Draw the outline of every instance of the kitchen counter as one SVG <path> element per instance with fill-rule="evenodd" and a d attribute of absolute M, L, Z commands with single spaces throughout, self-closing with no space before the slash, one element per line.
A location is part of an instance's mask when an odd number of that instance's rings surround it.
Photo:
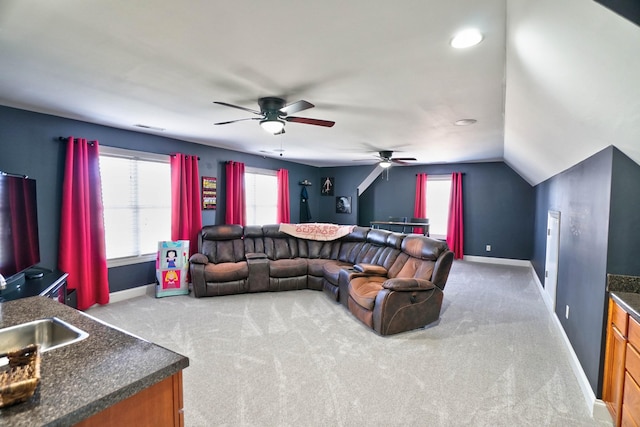
<path fill-rule="evenodd" d="M 633 317 L 636 321 L 640 322 L 640 277 L 634 276 L 619 275 L 609 274 L 607 278 L 607 289 L 610 293 L 611 297 Z"/>
<path fill-rule="evenodd" d="M 0 329 L 39 319 L 55 316 L 88 333 L 88 337 L 80 342 L 42 353 L 41 358 L 41 381 L 33 397 L 28 401 L 0 410 L 0 425 L 21 426 L 68 426 L 87 418 L 177 373 L 189 365 L 188 358 L 106 324 L 97 319 L 45 297 L 33 297 L 0 303 Z"/>

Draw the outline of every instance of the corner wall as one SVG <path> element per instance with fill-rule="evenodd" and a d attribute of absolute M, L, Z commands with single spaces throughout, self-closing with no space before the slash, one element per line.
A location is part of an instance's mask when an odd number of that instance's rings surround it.
<path fill-rule="evenodd" d="M 382 175 L 360 196 L 358 224 L 368 226 L 371 220 L 384 220 L 391 216 L 413 216 L 415 188 L 415 177 L 417 173 L 426 173 L 430 175 L 446 175 L 456 172 L 463 172 L 464 236 L 464 255 L 530 260 L 533 252 L 533 234 L 535 195 L 534 189 L 508 166 L 502 162 L 489 162 L 485 163 L 468 163 L 437 165 L 391 167 L 388 180 Z M 493 247 L 491 253 L 484 250 L 487 243 Z M 427 206 L 427 218 L 429 215 L 429 206 Z"/>
<path fill-rule="evenodd" d="M 534 254 L 532 263 L 540 280 L 544 284 L 544 277 L 546 242 L 547 212 L 551 210 L 560 211 L 560 243 L 557 292 L 555 312 L 578 358 L 596 396 L 601 397 L 601 364 L 603 349 L 603 331 L 605 318 L 607 258 L 609 234 L 609 224 L 613 159 L 613 147 L 608 147 L 595 155 L 535 187 L 536 193 L 536 208 Z M 570 308 L 568 320 L 565 315 L 567 304 Z"/>

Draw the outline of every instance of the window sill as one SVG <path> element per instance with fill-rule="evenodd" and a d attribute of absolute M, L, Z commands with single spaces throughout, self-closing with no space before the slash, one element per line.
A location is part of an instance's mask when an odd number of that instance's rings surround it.
<path fill-rule="evenodd" d="M 156 261 L 157 257 L 156 253 L 148 254 L 137 256 L 118 258 L 111 259 L 107 260 L 107 268 L 117 267 L 136 264 L 149 262 Z"/>

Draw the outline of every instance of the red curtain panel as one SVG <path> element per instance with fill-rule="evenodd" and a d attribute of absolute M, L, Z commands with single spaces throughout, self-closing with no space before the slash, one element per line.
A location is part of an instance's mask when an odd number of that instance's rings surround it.
<path fill-rule="evenodd" d="M 103 214 L 101 183 L 99 168 L 99 147 L 97 141 L 89 142 L 85 139 L 70 138 L 67 143 L 62 200 L 58 268 L 69 274 L 67 281 L 69 291 L 76 289 L 78 310 L 85 310 L 95 304 L 107 304 L 109 300 L 109 292 Z"/>
<path fill-rule="evenodd" d="M 198 163 L 198 157 L 178 153 L 171 155 L 170 159 L 171 173 L 171 198 L 172 202 L 171 221 L 171 238 L 173 241 L 182 240 L 189 240 L 189 251 L 191 255 L 198 250 L 197 244 L 198 244 L 197 236 L 202 227 L 202 218 L 200 206 L 200 181 Z"/>
<path fill-rule="evenodd" d="M 226 203 L 225 224 L 233 224 L 246 225 L 245 189 L 245 182 L 244 178 L 245 170 L 245 164 L 240 162 L 228 161 L 226 164 L 226 181 L 225 185 L 226 191 Z"/>
<path fill-rule="evenodd" d="M 448 229 L 447 238 L 447 243 L 454 254 L 454 258 L 459 259 L 463 258 L 463 237 L 464 233 L 463 220 L 463 203 L 462 180 L 462 173 L 456 172 L 452 174 L 451 193 L 449 211 Z"/>
<path fill-rule="evenodd" d="M 426 218 L 426 202 L 427 180 L 427 173 L 417 173 L 416 176 L 416 187 L 414 207 L 413 218 Z M 413 227 L 413 233 L 423 234 L 423 227 Z"/>
<path fill-rule="evenodd" d="M 277 200 L 277 223 L 290 223 L 290 210 L 289 187 L 289 177 L 288 170 L 284 169 L 279 169 L 277 172 L 277 183 L 278 187 Z"/>

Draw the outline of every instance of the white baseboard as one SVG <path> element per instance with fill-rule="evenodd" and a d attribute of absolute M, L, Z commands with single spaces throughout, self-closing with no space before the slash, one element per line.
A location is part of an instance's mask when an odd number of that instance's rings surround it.
<path fill-rule="evenodd" d="M 527 260 L 522 260 L 502 258 L 492 257 L 474 256 L 464 255 L 463 260 L 471 262 L 485 263 L 494 264 L 506 265 L 527 267 L 531 267 L 531 262 Z"/>
<path fill-rule="evenodd" d="M 150 284 L 115 292 L 110 293 L 109 303 L 113 303 L 122 301 L 141 296 L 148 295 L 155 295 L 155 284 Z"/>
<path fill-rule="evenodd" d="M 530 262 L 531 271 L 539 291 L 553 319 L 554 323 L 559 331 L 570 354 L 570 363 L 573 371 L 577 379 L 588 408 L 591 408 L 592 417 L 597 421 L 607 423 L 613 427 L 613 421 L 604 401 L 596 398 L 595 394 L 578 358 L 564 329 L 552 306 L 551 298 L 545 290 Z"/>

